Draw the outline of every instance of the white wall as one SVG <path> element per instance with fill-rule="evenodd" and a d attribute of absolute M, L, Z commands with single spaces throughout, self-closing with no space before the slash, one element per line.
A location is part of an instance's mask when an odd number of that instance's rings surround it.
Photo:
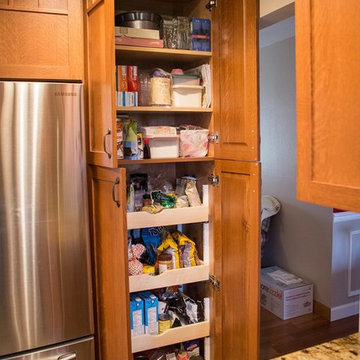
<path fill-rule="evenodd" d="M 294 0 L 260 0 L 260 17 L 263 17 L 288 5 L 294 3 Z"/>
<path fill-rule="evenodd" d="M 277 265 L 314 283 L 314 298 L 326 306 L 331 307 L 331 270 L 332 248 L 332 209 L 296 201 L 296 115 L 294 19 L 289 19 L 283 23 L 275 24 L 260 31 L 260 42 L 263 46 L 260 50 L 260 113 L 261 135 L 262 185 L 263 193 L 275 196 L 282 203 L 282 210 L 272 221 L 270 232 L 271 240 L 265 250 L 264 265 Z M 277 33 L 281 41 L 275 42 Z M 288 34 L 289 38 L 284 39 L 284 33 Z"/>

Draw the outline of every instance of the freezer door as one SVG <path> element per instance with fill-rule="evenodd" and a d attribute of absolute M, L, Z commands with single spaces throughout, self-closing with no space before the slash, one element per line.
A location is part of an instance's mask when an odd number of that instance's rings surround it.
<path fill-rule="evenodd" d="M 0 356 L 58 343 L 93 334 L 90 268 L 85 157 L 82 133 L 82 84 L 25 83 L 19 82 L 0 82 Z"/>
<path fill-rule="evenodd" d="M 64 345 L 57 347 L 53 347 L 49 348 L 39 351 L 29 353 L 22 355 L 7 357 L 3 360 L 95 360 L 94 351 L 94 341 L 92 337 L 83 340 L 74 342 L 70 342 Z"/>

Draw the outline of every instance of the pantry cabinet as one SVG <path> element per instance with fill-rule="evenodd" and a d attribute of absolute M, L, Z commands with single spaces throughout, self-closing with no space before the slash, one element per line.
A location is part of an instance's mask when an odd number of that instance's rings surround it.
<path fill-rule="evenodd" d="M 83 80 L 84 65 L 83 60 L 83 5 L 81 0 L 64 1 L 44 0 L 37 1 L 11 0 L 2 0 L 0 4 L 0 78 L 23 79 L 74 80 Z"/>
<path fill-rule="evenodd" d="M 197 338 L 202 338 L 207 360 L 242 359 L 254 360 L 259 358 L 259 223 L 260 175 L 258 126 L 257 33 L 258 2 L 254 0 L 218 0 L 210 12 L 207 8 L 208 1 L 198 0 L 128 1 L 88 0 L 85 7 L 86 35 L 86 75 L 88 126 L 88 155 L 94 265 L 95 272 L 97 353 L 99 360 L 112 360 L 119 357 L 132 359 L 135 352 Z M 116 107 L 115 65 L 136 65 L 145 69 L 160 67 L 168 71 L 178 67 L 186 69 L 205 64 L 211 64 L 213 93 L 211 108 L 184 108 L 147 106 L 131 107 Z M 187 50 L 144 48 L 114 44 L 114 17 L 118 12 L 142 9 L 169 15 L 210 18 L 212 28 L 212 49 L 208 52 Z M 127 114 L 141 125 L 163 125 L 178 126 L 185 123 L 190 123 L 209 129 L 212 140 L 207 157 L 198 158 L 176 158 L 129 160 L 118 159 L 116 155 L 116 116 L 120 114 Z M 129 293 L 173 285 L 187 285 L 191 293 L 209 299 L 209 310 L 203 322 L 169 330 L 159 336 L 142 335 L 131 338 L 129 323 Z M 196 267 L 170 270 L 158 276 L 139 275 L 128 277 L 127 230 L 151 226 L 177 226 L 196 241 L 202 263 Z M 132 173 L 148 173 L 153 178 L 161 174 L 174 181 L 185 174 L 194 174 L 203 203 L 200 207 L 164 210 L 153 216 L 144 212 L 126 213 L 126 180 Z"/>
<path fill-rule="evenodd" d="M 301 0 L 296 2 L 296 43 L 297 93 L 298 181 L 298 198 L 301 200 L 332 207 L 360 212 L 360 173 L 358 161 L 360 155 L 359 128 L 359 119 L 360 111 L 358 105 L 360 90 L 359 80 L 360 70 L 357 65 L 360 60 L 360 35 L 358 30 L 360 5 L 357 0 L 341 1 Z"/>

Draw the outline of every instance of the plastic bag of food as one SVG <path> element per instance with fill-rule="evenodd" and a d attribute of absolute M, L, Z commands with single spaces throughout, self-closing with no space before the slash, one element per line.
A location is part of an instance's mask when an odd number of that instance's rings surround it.
<path fill-rule="evenodd" d="M 177 231 L 173 233 L 172 234 L 173 239 L 177 242 L 180 252 L 181 256 L 180 262 L 181 262 L 183 266 L 181 267 L 187 267 L 196 266 L 199 262 L 197 255 L 196 247 L 195 243 L 184 234 L 180 232 Z"/>
<path fill-rule="evenodd" d="M 196 180 L 194 179 L 188 179 L 185 189 L 185 194 L 187 195 L 190 206 L 192 207 L 201 205 L 201 202 L 199 194 L 197 190 L 196 184 Z"/>
<path fill-rule="evenodd" d="M 175 269 L 180 267 L 179 261 L 178 246 L 177 244 L 170 234 L 170 233 L 164 230 L 162 236 L 162 242 L 160 246 L 158 248 L 158 254 L 165 252 L 166 253 L 171 254 L 173 262 L 173 264 L 172 268 Z"/>

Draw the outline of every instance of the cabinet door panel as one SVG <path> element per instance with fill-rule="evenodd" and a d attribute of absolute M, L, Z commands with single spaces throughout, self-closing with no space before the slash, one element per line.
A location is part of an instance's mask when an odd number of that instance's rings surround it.
<path fill-rule="evenodd" d="M 239 356 L 243 359 L 258 359 L 259 351 L 259 278 L 260 267 L 259 256 L 259 199 L 260 187 L 259 183 L 260 169 L 260 163 L 229 161 L 215 161 L 215 174 L 220 176 L 220 185 L 214 189 L 215 213 L 214 219 L 215 223 L 215 270 L 215 275 L 220 281 L 220 290 L 215 292 L 216 314 L 220 313 L 222 317 L 216 317 L 215 359 L 238 360 Z"/>
<path fill-rule="evenodd" d="M 116 120 L 115 97 L 115 59 L 114 28 L 114 0 L 100 0 L 96 1 L 88 1 L 88 7 L 86 11 L 86 70 L 88 113 L 88 159 L 90 163 L 110 167 L 117 167 L 116 144 Z"/>
<path fill-rule="evenodd" d="M 126 178 L 125 169 L 111 169 L 89 166 L 89 185 L 92 228 L 92 243 L 95 286 L 96 312 L 96 339 L 98 356 L 98 360 L 120 359 L 131 359 L 130 334 L 129 296 L 128 277 L 127 239 L 126 222 Z"/>
<path fill-rule="evenodd" d="M 344 1 L 340 0 L 325 1 L 317 0 L 304 0 L 296 2 L 296 35 L 297 93 L 298 149 L 298 199 L 347 210 L 360 211 L 360 171 L 359 162 L 360 154 L 359 127 L 360 109 L 358 105 L 360 94 L 360 67 L 356 65 L 360 63 L 360 39 L 358 14 L 360 13 L 360 3 L 355 0 Z"/>
<path fill-rule="evenodd" d="M 258 130 L 258 52 L 257 48 L 258 42 L 258 29 L 257 25 L 258 7 L 258 0 L 223 0 L 218 2 L 218 6 L 213 10 L 213 50 L 214 56 L 213 60 L 214 66 L 214 111 L 215 127 L 221 137 L 219 143 L 215 148 L 215 158 L 253 161 L 259 159 Z"/>
<path fill-rule="evenodd" d="M 77 80 L 82 80 L 84 76 L 83 53 L 83 26 L 82 15 L 83 9 L 81 0 L 67 1 L 44 0 L 40 1 L 15 1 L 0 1 L 0 78 L 15 79 Z"/>

